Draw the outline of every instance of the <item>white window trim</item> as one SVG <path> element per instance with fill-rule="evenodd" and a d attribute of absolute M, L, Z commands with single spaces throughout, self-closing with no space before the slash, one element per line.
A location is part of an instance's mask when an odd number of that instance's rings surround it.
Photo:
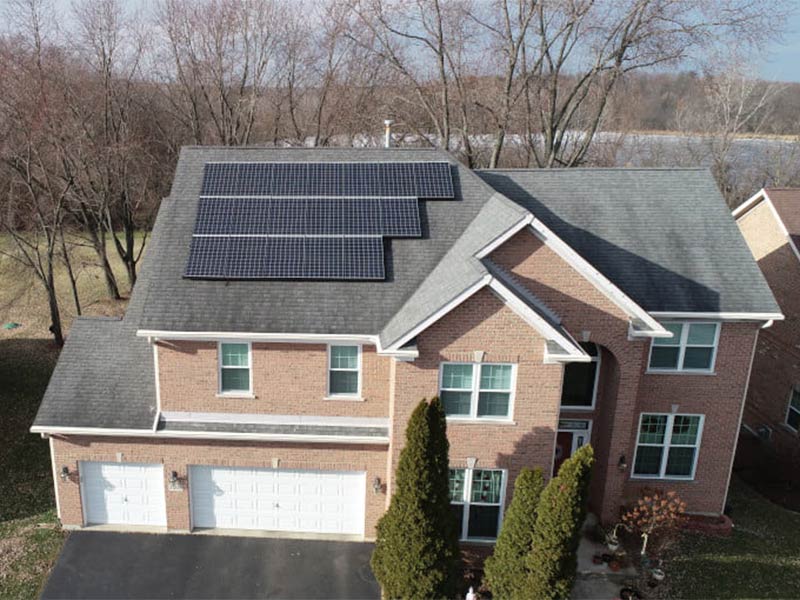
<path fill-rule="evenodd" d="M 504 423 L 513 422 L 515 402 L 517 371 L 517 364 L 513 363 L 490 362 L 480 363 L 451 361 L 440 362 L 438 388 L 441 398 L 444 365 L 471 365 L 473 369 L 473 377 L 471 393 L 470 410 L 470 415 L 458 415 L 446 416 L 447 421 L 462 421 L 466 422 L 485 421 Z M 480 387 L 480 369 L 483 365 L 492 366 L 500 365 L 505 366 L 511 366 L 511 375 L 508 414 L 504 416 L 477 416 Z M 467 391 L 464 389 L 446 388 L 451 391 Z M 492 390 L 501 392 L 504 390 Z"/>
<path fill-rule="evenodd" d="M 631 479 L 670 480 L 693 481 L 695 477 L 701 448 L 705 414 L 681 413 L 641 412 L 636 433 L 634 456 L 631 466 Z M 691 447 L 696 449 L 690 476 L 670 475 L 665 474 L 670 447 Z M 639 446 L 663 447 L 664 451 L 661 458 L 661 463 L 658 475 L 637 474 L 634 472 Z M 697 440 L 694 445 L 680 444 L 672 444 L 671 439 L 675 416 L 690 417 L 699 417 Z M 667 416 L 665 432 L 663 444 L 645 443 L 640 443 L 639 439 L 641 432 L 642 420 L 645 415 L 650 416 Z"/>
<path fill-rule="evenodd" d="M 570 405 L 561 405 L 559 409 L 575 412 L 585 411 L 588 412 L 592 411 L 596 408 L 596 404 L 598 391 L 600 374 L 602 363 L 601 355 L 602 353 L 600 346 L 594 343 L 597 351 L 597 356 L 590 356 L 591 358 L 590 363 L 597 363 L 593 387 L 592 401 L 590 406 Z M 564 369 L 565 375 L 567 365 L 565 365 Z"/>
<path fill-rule="evenodd" d="M 721 323 L 717 321 L 672 321 L 668 324 L 678 324 L 682 325 L 681 336 L 678 346 L 679 351 L 677 368 L 655 368 L 650 366 L 655 341 L 651 342 L 647 365 L 646 373 L 661 374 L 714 374 L 717 354 L 718 350 L 721 327 Z M 709 368 L 705 369 L 682 368 L 687 347 L 688 334 L 690 325 L 714 325 L 716 326 L 711 359 Z M 703 347 L 707 348 L 708 346 L 693 345 L 690 347 Z"/>
<path fill-rule="evenodd" d="M 363 400 L 362 393 L 362 382 L 363 378 L 362 359 L 362 344 L 355 344 L 342 343 L 338 344 L 327 344 L 327 351 L 326 378 L 326 395 L 324 399 L 329 400 L 352 400 L 359 401 Z M 354 369 L 332 369 L 331 364 L 331 349 L 335 346 L 355 346 L 357 349 L 357 390 L 356 394 L 340 394 L 332 393 L 330 386 L 331 378 L 331 370 L 352 372 Z"/>
<path fill-rule="evenodd" d="M 465 476 L 464 495 L 461 502 L 453 501 L 449 503 L 464 506 L 461 526 L 459 530 L 459 540 L 463 541 L 493 543 L 497 540 L 497 537 L 492 538 L 468 537 L 469 513 L 470 506 L 498 506 L 494 503 L 490 503 L 474 502 L 470 501 L 472 490 L 473 472 L 477 470 L 484 471 L 501 471 L 500 505 L 499 506 L 497 531 L 499 535 L 503 521 L 507 488 L 508 472 L 506 469 L 491 467 L 477 467 L 473 468 L 463 467 L 449 467 L 453 470 L 464 470 Z"/>
<path fill-rule="evenodd" d="M 218 373 L 218 386 L 217 397 L 230 398 L 254 398 L 253 387 L 253 367 L 252 344 L 250 341 L 235 340 L 234 341 L 224 340 L 220 340 L 217 345 Z M 248 352 L 249 390 L 223 391 L 222 384 L 223 361 L 222 358 L 222 348 L 223 344 L 243 344 L 247 344 Z M 242 369 L 245 367 L 223 367 L 226 369 Z"/>
<path fill-rule="evenodd" d="M 784 421 L 785 426 L 790 430 L 794 432 L 800 432 L 800 430 L 793 427 L 789 424 L 789 417 L 793 411 L 800 415 L 800 409 L 794 408 L 792 405 L 792 401 L 795 390 L 800 392 L 800 387 L 796 386 L 792 386 L 789 397 L 787 409 Z"/>

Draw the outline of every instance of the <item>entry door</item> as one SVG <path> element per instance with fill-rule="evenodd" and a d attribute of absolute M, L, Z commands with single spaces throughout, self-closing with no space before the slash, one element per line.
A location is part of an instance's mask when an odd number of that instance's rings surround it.
<path fill-rule="evenodd" d="M 569 431 L 560 431 L 557 433 L 555 453 L 554 468 L 553 476 L 557 475 L 560 468 L 564 461 L 572 455 L 573 449 L 573 432 Z"/>
<path fill-rule="evenodd" d="M 162 464 L 145 464 L 94 462 L 81 462 L 79 466 L 84 519 L 87 524 L 109 524 L 167 526 L 164 477 Z"/>
<path fill-rule="evenodd" d="M 365 472 L 348 472 L 191 466 L 190 481 L 193 526 L 203 528 L 248 529 L 294 532 L 364 535 L 366 479 Z"/>

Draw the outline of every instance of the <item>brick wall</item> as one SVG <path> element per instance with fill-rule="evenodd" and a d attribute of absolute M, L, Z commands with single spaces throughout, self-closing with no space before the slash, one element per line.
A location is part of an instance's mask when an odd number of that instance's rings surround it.
<path fill-rule="evenodd" d="M 388 417 L 388 407 L 390 359 L 378 356 L 373 346 L 362 346 L 362 401 L 346 400 L 327 400 L 327 349 L 325 345 L 305 344 L 252 343 L 252 373 L 254 398 L 218 397 L 218 352 L 216 343 L 176 341 L 158 343 L 159 379 L 162 410 L 172 411 L 247 413 L 265 413 L 291 415 L 341 416 L 360 417 Z"/>
<path fill-rule="evenodd" d="M 151 440 L 132 438 L 99 438 L 72 437 L 65 439 L 54 438 L 55 465 L 67 465 L 74 476 L 65 482 L 56 480 L 62 524 L 69 526 L 83 526 L 79 479 L 79 461 L 93 461 L 139 463 L 160 463 L 164 465 L 165 481 L 173 470 L 178 472 L 180 478 L 186 480 L 189 465 L 241 466 L 271 468 L 275 459 L 279 460 L 280 468 L 295 469 L 351 471 L 367 471 L 365 538 L 371 539 L 378 519 L 385 509 L 385 494 L 374 494 L 370 486 L 375 476 L 385 480 L 387 448 L 383 446 L 353 446 L 326 444 L 306 445 L 223 441 L 175 440 Z M 186 532 L 190 526 L 189 491 L 187 487 L 182 491 L 166 491 L 168 528 Z"/>

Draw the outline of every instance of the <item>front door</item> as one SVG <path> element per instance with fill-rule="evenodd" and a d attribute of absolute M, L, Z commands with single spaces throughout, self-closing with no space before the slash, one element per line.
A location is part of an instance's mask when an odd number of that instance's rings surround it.
<path fill-rule="evenodd" d="M 559 431 L 557 434 L 553 475 L 557 475 L 560 468 L 564 461 L 571 456 L 573 443 L 573 433 L 570 431 Z"/>
<path fill-rule="evenodd" d="M 557 475 L 562 463 L 567 459 L 579 448 L 590 442 L 592 420 L 583 419 L 561 419 L 559 422 L 559 428 L 557 433 L 555 453 L 553 469 L 553 476 Z"/>

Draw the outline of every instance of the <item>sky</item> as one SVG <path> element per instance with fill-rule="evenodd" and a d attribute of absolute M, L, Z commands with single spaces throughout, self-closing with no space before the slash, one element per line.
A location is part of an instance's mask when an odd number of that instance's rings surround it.
<path fill-rule="evenodd" d="M 769 79 L 788 82 L 800 82 L 800 11 L 795 11 L 787 23 L 787 31 L 783 40 L 766 45 L 766 50 L 768 55 L 760 70 L 762 77 Z"/>

